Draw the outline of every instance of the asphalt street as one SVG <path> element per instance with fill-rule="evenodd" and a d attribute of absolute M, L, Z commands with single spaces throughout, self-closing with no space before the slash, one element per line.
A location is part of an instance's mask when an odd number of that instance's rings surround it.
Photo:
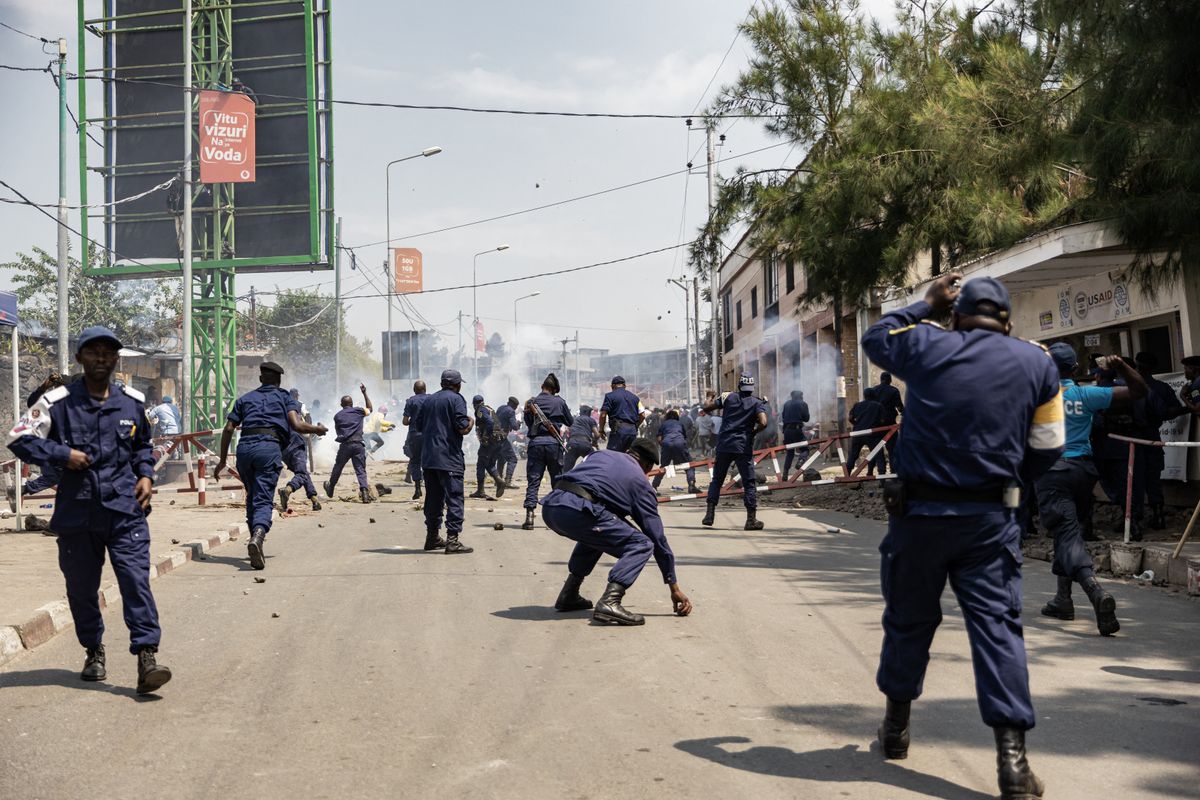
<path fill-rule="evenodd" d="M 537 798 L 987 798 L 996 793 L 992 734 L 979 720 L 964 626 L 948 591 L 923 698 L 913 706 L 913 747 L 908 761 L 883 762 L 873 741 L 883 701 L 874 685 L 881 607 L 876 581 L 881 524 L 829 513 L 768 509 L 765 532 L 743 533 L 741 507 L 722 507 L 715 530 L 701 528 L 699 508 L 670 505 L 665 512 L 682 586 L 696 605 L 691 618 L 673 617 L 669 596 L 652 561 L 625 600 L 628 608 L 648 615 L 641 629 L 595 626 L 587 613 L 564 615 L 552 611 L 571 545 L 545 528 L 522 532 L 517 501 L 470 504 L 464 541 L 477 549 L 465 557 L 423 553 L 419 511 L 394 497 L 374 506 L 340 503 L 278 523 L 267 541 L 267 571 L 251 572 L 240 540 L 154 583 L 165 634 L 160 658 L 176 675 L 156 699 L 134 695 L 135 667 L 118 609 L 108 610 L 109 680 L 95 685 L 77 680 L 83 654 L 70 631 L 0 669 L 0 797 L 6 798 Z M 1029 737 L 1031 763 L 1055 798 L 1200 797 L 1200 603 L 1154 589 L 1114 583 L 1124 628 L 1116 639 L 1100 639 L 1085 608 L 1073 624 L 1038 619 L 1035 612 L 1053 588 L 1047 564 L 1026 564 L 1027 638 L 1039 724 Z M 605 581 L 601 571 L 584 583 L 584 595 L 596 599 Z"/>

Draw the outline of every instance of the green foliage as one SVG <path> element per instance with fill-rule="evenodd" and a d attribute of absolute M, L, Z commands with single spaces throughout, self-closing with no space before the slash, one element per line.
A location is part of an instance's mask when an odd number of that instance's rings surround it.
<path fill-rule="evenodd" d="M 297 289 L 278 293 L 274 306 L 260 307 L 257 312 L 258 340 L 257 347 L 269 350 L 269 358 L 310 377 L 333 375 L 336 357 L 336 311 L 333 297 L 317 290 Z M 353 337 L 347 332 L 345 324 L 346 314 L 343 310 L 341 349 L 344 374 L 360 373 L 364 376 L 382 374 L 381 363 L 371 355 L 371 342 Z M 249 325 L 243 320 L 240 329 L 244 334 Z"/>

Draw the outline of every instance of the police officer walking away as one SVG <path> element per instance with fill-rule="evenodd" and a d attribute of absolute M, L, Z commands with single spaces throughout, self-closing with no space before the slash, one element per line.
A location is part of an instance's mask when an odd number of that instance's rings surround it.
<path fill-rule="evenodd" d="M 419 413 L 428 396 L 425 381 L 418 380 L 413 383 L 413 395 L 406 400 L 402 414 L 402 424 L 408 428 L 404 450 L 408 458 L 408 475 L 415 485 L 414 500 L 421 499 L 423 478 L 422 461 L 423 437 L 419 419 Z"/>
<path fill-rule="evenodd" d="M 519 403 L 516 397 L 510 396 L 505 405 L 496 410 L 496 417 L 500 430 L 504 435 L 499 444 L 498 468 L 502 471 L 506 487 L 511 487 L 513 483 L 514 472 L 518 463 L 518 458 L 512 442 L 509 436 L 520 429 L 521 424 L 516 413 Z"/>
<path fill-rule="evenodd" d="M 595 451 L 600 435 L 597 421 L 591 417 L 592 408 L 586 404 L 579 407 L 579 413 L 574 419 L 569 429 L 563 472 L 571 470 L 578 460 Z"/>
<path fill-rule="evenodd" d="M 552 486 L 562 470 L 563 456 L 563 442 L 560 432 L 560 428 L 572 426 L 574 420 L 565 401 L 558 394 L 560 390 L 559 382 L 554 373 L 549 373 L 543 382 L 541 393 L 527 401 L 524 412 L 524 419 L 529 435 L 527 451 L 527 485 L 524 503 L 526 518 L 521 528 L 532 531 L 534 524 L 534 511 L 537 505 L 540 486 L 544 474 L 548 472 Z"/>
<path fill-rule="evenodd" d="M 638 429 L 645 418 L 644 409 L 638 396 L 627 390 L 625 380 L 621 375 L 612 377 L 611 391 L 605 395 L 600 411 L 599 426 L 601 438 L 607 438 L 607 449 L 625 452 L 636 437 Z M 606 419 L 610 433 L 605 434 Z"/>
<path fill-rule="evenodd" d="M 106 656 L 103 642 L 104 624 L 98 596 L 106 551 L 111 561 L 122 596 L 124 620 L 130 632 L 130 653 L 138 657 L 138 694 L 148 694 L 160 689 L 171 677 L 171 670 L 155 661 L 161 634 L 155 601 L 149 583 L 149 531 L 146 518 L 150 511 L 154 463 L 143 394 L 129 387 L 119 387 L 109 381 L 117 364 L 121 343 L 110 330 L 97 326 L 81 331 L 75 360 L 83 367 L 83 379 L 46 391 L 10 433 L 9 448 L 21 461 L 66 468 L 58 487 L 50 527 L 58 533 L 59 558 L 78 641 L 87 650 L 80 678 L 88 682 L 106 679 Z"/>
<path fill-rule="evenodd" d="M 308 442 L 305 437 L 295 431 L 290 431 L 289 440 L 283 451 L 283 462 L 294 475 L 278 493 L 281 511 L 287 512 L 291 495 L 296 491 L 303 488 L 311 504 L 312 510 L 317 511 L 321 510 L 321 506 L 317 498 L 318 494 L 309 472 Z M 290 392 L 293 400 L 300 404 L 300 391 L 294 387 Z M 311 423 L 311 418 L 301 403 L 301 416 L 306 423 Z"/>
<path fill-rule="evenodd" d="M 626 610 L 620 602 L 652 555 L 669 587 L 675 614 L 686 617 L 692 610 L 692 604 L 679 587 L 675 573 L 675 557 L 666 538 L 658 511 L 657 497 L 645 478 L 658 462 L 657 446 L 651 441 L 639 438 L 624 453 L 607 450 L 591 454 L 555 483 L 555 488 L 542 502 L 542 515 L 546 525 L 559 535 L 577 542 L 568 563 L 569 574 L 555 604 L 556 611 L 567 612 L 592 608 L 591 602 L 580 595 L 581 583 L 593 570 L 602 554 L 606 553 L 619 559 L 609 573 L 607 588 L 593 609 L 593 620 L 602 623 L 624 625 L 643 625 L 644 617 Z"/>
<path fill-rule="evenodd" d="M 698 494 L 699 490 L 695 482 L 695 468 L 689 465 L 692 459 L 687 444 L 686 432 L 677 409 L 669 409 L 659 428 L 657 437 L 661 450 L 661 460 L 664 466 L 675 464 L 687 464 L 685 471 L 688 493 Z M 661 472 L 653 478 L 652 486 L 657 491 L 666 472 Z"/>
<path fill-rule="evenodd" d="M 802 391 L 793 390 L 790 398 L 784 405 L 781 412 L 781 419 L 785 445 L 795 444 L 806 441 L 804 430 L 804 424 L 810 421 L 810 413 L 808 405 L 804 400 Z M 794 459 L 798 459 L 802 465 L 804 458 L 796 458 L 808 448 L 789 448 L 786 454 L 781 481 L 786 482 Z"/>
<path fill-rule="evenodd" d="M 1074 606 L 1071 598 L 1072 582 L 1078 582 L 1093 604 L 1100 634 L 1108 637 L 1119 630 L 1114 597 L 1104 591 L 1094 576 L 1093 561 L 1084 544 L 1081 517 L 1090 519 L 1098 473 L 1093 461 L 1090 437 L 1094 416 L 1108 409 L 1130 409 L 1138 399 L 1145 397 L 1147 388 L 1143 378 L 1119 357 L 1109 357 L 1106 366 L 1125 380 L 1126 385 L 1107 387 L 1077 385 L 1072 378 L 1078 367 L 1077 355 L 1069 343 L 1057 342 L 1048 348 L 1059 372 L 1065 416 L 1066 444 L 1062 455 L 1049 471 L 1039 477 L 1036 483 L 1040 519 L 1054 537 L 1054 557 L 1052 569 L 1058 580 L 1056 595 L 1042 609 L 1042 615 L 1065 620 L 1074 620 Z"/>
<path fill-rule="evenodd" d="M 365 418 L 374 411 L 365 386 L 360 383 L 360 390 L 363 396 L 364 407 L 354 407 L 352 398 L 347 394 L 340 399 L 341 408 L 334 416 L 334 429 L 339 447 L 329 479 L 324 482 L 323 487 L 328 497 L 333 497 L 335 489 L 347 460 L 353 465 L 359 487 L 360 501 L 365 504 L 374 501 L 370 491 L 366 467 L 366 450 L 363 440 L 363 425 Z"/>
<path fill-rule="evenodd" d="M 478 449 L 476 469 L 477 490 L 469 497 L 488 500 L 492 499 L 486 493 L 484 487 L 485 474 L 491 476 L 495 483 L 497 499 L 503 496 L 506 485 L 499 472 L 500 441 L 508 439 L 506 435 L 500 430 L 495 413 L 491 407 L 486 405 L 482 395 L 475 395 L 472 401 L 475 417 L 475 429 L 479 445 Z"/>
<path fill-rule="evenodd" d="M 473 422 L 467 411 L 466 402 L 460 393 L 462 378 L 457 370 L 447 369 L 441 375 L 441 390 L 430 396 L 420 410 L 420 420 L 424 438 L 422 449 L 422 468 L 427 485 L 427 494 L 424 511 L 427 533 L 424 545 L 426 551 L 444 548 L 446 554 L 472 553 L 473 549 L 461 543 L 460 538 L 465 516 L 464 484 L 465 464 L 461 439 L 472 430 Z M 444 511 L 447 536 L 444 540 L 439 537 Z"/>
<path fill-rule="evenodd" d="M 281 468 L 283 445 L 288 441 L 292 432 L 322 436 L 328 431 L 323 425 L 311 425 L 300 418 L 301 406 L 288 392 L 279 387 L 284 370 L 275 362 L 263 362 L 260 366 L 260 387 L 238 398 L 229 412 L 220 442 L 220 457 L 213 476 L 216 481 L 227 464 L 228 452 L 233 431 L 241 426 L 241 435 L 236 455 L 237 470 L 245 489 L 247 522 L 251 530 L 251 537 L 247 545 L 249 559 L 253 568 L 258 570 L 265 569 L 264 540 L 272 525 L 273 499 Z"/>
<path fill-rule="evenodd" d="M 1020 529 L 1016 516 L 1021 480 L 1042 474 L 1058 459 L 1064 444 L 1063 407 L 1054 363 L 1042 347 L 1010 337 L 1011 300 L 1004 286 L 992 278 L 976 278 L 957 289 L 961 276 L 952 272 L 932 282 L 924 301 L 885 315 L 862 336 L 862 347 L 872 362 L 901 376 L 909 389 L 903 442 L 896 450 L 896 481 L 884 487 L 890 527 L 880 547 L 884 639 L 876 681 L 887 700 L 885 717 L 878 733 L 886 759 L 908 756 L 910 703 L 921 695 L 931 644 L 941 618 L 940 599 L 948 578 L 961 607 L 971 646 L 978 702 L 984 723 L 994 729 L 1001 798 L 1041 798 L 1044 788 L 1027 763 L 1024 733 L 1034 725 L 1021 620 Z M 949 331 L 924 319 L 953 309 Z"/>
<path fill-rule="evenodd" d="M 881 426 L 890 426 L 896 424 L 904 410 L 901 394 L 898 388 L 893 385 L 893 378 L 890 372 L 881 372 L 879 384 L 875 387 L 876 401 L 881 405 L 883 410 L 880 420 Z M 899 440 L 899 431 L 896 431 L 886 443 L 887 457 L 889 461 L 893 460 L 895 448 Z"/>
<path fill-rule="evenodd" d="M 753 443 L 755 435 L 767 425 L 765 406 L 762 401 L 753 395 L 755 380 L 750 374 L 742 373 L 739 378 L 738 392 L 708 399 L 704 408 L 705 412 L 721 411 L 723 419 L 717 439 L 712 478 L 707 495 L 707 511 L 701 523 L 706 526 L 713 526 L 721 489 L 731 465 L 736 465 L 742 482 L 744 504 L 747 514 L 744 530 L 760 530 L 765 526 L 756 519 L 757 497 L 755 468 L 753 461 Z"/>

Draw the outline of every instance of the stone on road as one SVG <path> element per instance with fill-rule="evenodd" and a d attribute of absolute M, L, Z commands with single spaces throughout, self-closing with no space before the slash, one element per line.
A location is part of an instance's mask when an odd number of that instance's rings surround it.
<path fill-rule="evenodd" d="M 422 518 L 405 503 L 382 524 L 368 525 L 366 509 L 347 503 L 334 513 L 296 517 L 277 524 L 267 542 L 267 582 L 243 592 L 250 567 L 237 543 L 154 584 L 165 633 L 160 657 L 176 675 L 158 698 L 135 696 L 136 668 L 117 609 L 107 610 L 108 681 L 89 685 L 77 679 L 84 652 L 68 633 L 0 668 L 0 795 L 6 799 L 92 797 L 223 798 L 719 798 L 984 798 L 996 795 L 993 741 L 978 715 L 965 629 L 948 592 L 922 699 L 914 705 L 910 757 L 904 762 L 883 762 L 873 739 L 884 704 L 873 682 L 881 634 L 877 568 L 881 524 L 830 513 L 766 509 L 763 532 L 741 532 L 741 508 L 722 508 L 713 529 L 701 528 L 696 508 L 671 506 L 664 511 L 682 586 L 696 605 L 692 617 L 677 618 L 653 561 L 626 597 L 627 607 L 648 617 L 640 629 L 592 625 L 588 613 L 558 614 L 553 609 L 572 544 L 544 528 L 496 531 L 470 506 L 463 538 L 476 552 L 460 559 L 422 551 Z M 1053 798 L 1196 796 L 1200 727 L 1200 603 L 1110 581 L 1123 618 L 1120 636 L 1102 640 L 1087 612 L 1068 624 L 1035 616 L 1054 584 L 1045 564 L 1026 565 L 1026 631 L 1039 725 L 1029 736 L 1032 763 Z M 603 590 L 608 558 L 582 588 L 593 601 Z"/>

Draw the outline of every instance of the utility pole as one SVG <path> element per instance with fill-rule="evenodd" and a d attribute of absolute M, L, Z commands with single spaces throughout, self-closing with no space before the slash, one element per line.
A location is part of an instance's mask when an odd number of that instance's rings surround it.
<path fill-rule="evenodd" d="M 193 316 L 193 225 L 192 214 L 193 200 L 192 167 L 193 144 L 192 140 L 193 114 L 192 84 L 193 78 L 193 0 L 185 0 L 184 35 L 185 108 L 184 123 L 183 184 L 183 249 L 182 282 L 183 300 L 181 392 L 182 428 L 185 433 L 193 431 L 192 418 Z"/>
<path fill-rule="evenodd" d="M 693 318 L 693 337 L 696 348 L 696 356 L 697 368 L 695 373 L 696 389 L 696 398 L 699 403 L 703 397 L 701 372 L 699 365 L 701 344 L 699 332 L 699 299 L 698 278 L 694 276 L 692 280 L 693 300 L 693 307 L 695 310 L 695 314 Z"/>
<path fill-rule="evenodd" d="M 683 289 L 685 304 L 685 324 L 684 328 L 685 338 L 686 364 L 685 394 L 688 404 L 691 405 L 691 391 L 693 367 L 693 358 L 690 315 L 690 293 L 686 280 L 671 278 L 667 282 Z"/>
<path fill-rule="evenodd" d="M 575 331 L 575 363 L 577 402 L 577 406 L 582 403 L 582 390 L 579 345 L 579 331 Z"/>
<path fill-rule="evenodd" d="M 711 332 L 711 387 L 715 391 L 719 391 L 720 360 L 719 332 L 719 265 L 714 261 L 710 268 Z M 712 120 L 706 120 L 707 183 L 708 193 L 708 220 L 711 222 L 715 208 L 716 190 L 715 177 L 715 154 L 713 125 Z"/>
<path fill-rule="evenodd" d="M 250 338 L 255 344 L 256 350 L 258 346 L 257 333 L 256 302 L 255 288 L 252 285 L 250 292 L 250 306 L 251 328 Z"/>
<path fill-rule="evenodd" d="M 335 383 L 336 391 L 341 392 L 341 338 L 342 316 L 341 291 L 342 242 L 342 219 L 339 215 L 336 222 L 335 235 L 335 330 Z"/>
<path fill-rule="evenodd" d="M 66 183 L 67 160 L 66 155 L 67 127 L 65 64 L 67 52 L 67 40 L 61 37 L 58 41 L 59 134 L 59 189 L 57 245 L 57 283 L 58 297 L 57 304 L 58 372 L 65 377 L 68 372 L 69 331 L 68 326 L 68 301 L 69 281 Z M 81 249 L 81 258 L 86 258 L 87 247 Z"/>
<path fill-rule="evenodd" d="M 458 337 L 459 341 L 458 346 L 458 353 L 456 357 L 456 368 L 461 369 L 461 361 L 463 354 L 462 329 L 462 320 L 463 314 L 461 310 L 460 310 L 457 317 L 458 323 Z"/>

